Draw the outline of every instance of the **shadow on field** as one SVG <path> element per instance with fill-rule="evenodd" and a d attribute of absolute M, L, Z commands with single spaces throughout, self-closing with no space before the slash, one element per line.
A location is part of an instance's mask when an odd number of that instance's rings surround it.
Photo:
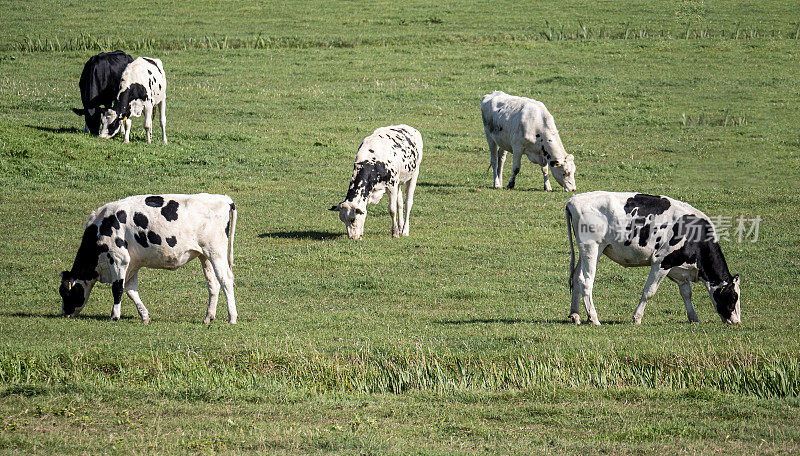
<path fill-rule="evenodd" d="M 31 318 L 62 319 L 61 315 L 57 313 L 50 313 L 42 314 L 18 312 L 6 314 L 4 315 L 8 317 Z M 79 320 L 83 319 L 85 320 L 108 321 L 110 316 L 106 315 L 79 315 L 71 319 Z M 134 316 L 122 316 L 119 320 L 125 320 L 132 319 Z M 64 320 L 69 320 L 65 318 Z"/>
<path fill-rule="evenodd" d="M 270 237 L 277 238 L 290 239 L 325 240 L 340 237 L 343 233 L 335 232 L 337 233 L 320 231 L 287 231 L 281 232 L 263 233 L 258 235 L 259 238 L 266 238 Z"/>
<path fill-rule="evenodd" d="M 472 318 L 474 319 L 452 320 L 437 320 L 432 323 L 443 325 L 456 325 L 479 324 L 516 324 L 520 323 L 539 324 L 556 324 L 573 325 L 572 321 L 566 318 L 562 319 L 530 319 L 508 318 Z M 626 323 L 622 321 L 608 320 L 601 321 L 602 325 L 616 325 Z"/>
<path fill-rule="evenodd" d="M 70 133 L 81 133 L 83 130 L 77 127 L 61 127 L 55 128 L 51 127 L 28 125 L 25 127 L 33 128 L 42 131 L 59 134 Z"/>
<path fill-rule="evenodd" d="M 423 187 L 442 188 L 465 188 L 468 186 L 462 185 L 458 185 L 447 183 L 420 182 L 419 183 L 418 181 L 417 186 Z"/>

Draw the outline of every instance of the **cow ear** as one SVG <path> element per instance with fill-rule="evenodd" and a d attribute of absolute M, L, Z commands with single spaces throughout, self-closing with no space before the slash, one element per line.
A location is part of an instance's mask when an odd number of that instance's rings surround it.
<path fill-rule="evenodd" d="M 733 278 L 733 282 L 735 283 L 740 281 L 739 276 L 739 274 L 735 274 Z"/>
<path fill-rule="evenodd" d="M 365 212 L 359 208 L 355 208 L 354 211 L 356 214 L 363 215 L 365 214 Z"/>
<path fill-rule="evenodd" d="M 65 280 L 69 275 L 69 271 L 62 271 L 60 274 L 60 276 L 61 280 Z"/>
<path fill-rule="evenodd" d="M 84 116 L 86 114 L 86 110 L 84 109 L 72 108 L 72 111 L 76 114 L 80 116 Z"/>
<path fill-rule="evenodd" d="M 338 204 L 333 206 L 328 209 L 330 211 L 337 211 L 339 210 L 339 206 Z"/>
<path fill-rule="evenodd" d="M 550 160 L 549 165 L 552 168 L 559 167 L 562 165 L 559 162 L 555 161 L 551 161 Z"/>

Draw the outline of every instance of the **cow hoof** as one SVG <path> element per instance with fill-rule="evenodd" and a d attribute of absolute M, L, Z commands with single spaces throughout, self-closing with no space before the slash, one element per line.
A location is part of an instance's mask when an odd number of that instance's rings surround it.
<path fill-rule="evenodd" d="M 203 323 L 206 324 L 210 324 L 212 320 L 211 318 L 207 317 L 205 319 L 204 317 Z"/>
<path fill-rule="evenodd" d="M 109 320 L 110 321 L 115 322 L 119 320 L 121 318 L 118 316 L 111 316 Z"/>
<path fill-rule="evenodd" d="M 515 185 L 516 184 L 510 183 L 506 186 L 506 190 L 507 189 L 511 190 L 514 189 Z"/>
<path fill-rule="evenodd" d="M 636 325 L 640 325 L 641 323 L 641 317 L 639 318 L 634 317 L 633 319 L 633 323 Z"/>
<path fill-rule="evenodd" d="M 690 323 L 700 323 L 700 322 L 699 318 L 695 315 L 691 316 L 688 319 Z"/>
<path fill-rule="evenodd" d="M 146 324 L 144 325 L 150 324 L 150 320 L 149 318 L 146 318 L 142 319 L 142 324 Z"/>
<path fill-rule="evenodd" d="M 403 231 L 402 236 L 407 237 L 410 235 L 409 232 L 404 232 Z"/>
<path fill-rule="evenodd" d="M 400 237 L 400 233 L 398 232 L 393 232 L 392 235 L 393 238 L 398 238 Z"/>
<path fill-rule="evenodd" d="M 231 324 L 235 324 L 237 323 L 237 319 L 235 318 L 229 318 L 228 323 Z"/>
<path fill-rule="evenodd" d="M 575 313 L 573 313 L 569 315 L 568 318 L 572 320 L 572 322 L 576 325 L 580 325 L 581 323 L 580 317 L 579 314 Z"/>
<path fill-rule="evenodd" d="M 591 321 L 592 325 L 595 326 L 601 326 L 601 322 L 600 324 L 599 320 L 595 320 Z"/>

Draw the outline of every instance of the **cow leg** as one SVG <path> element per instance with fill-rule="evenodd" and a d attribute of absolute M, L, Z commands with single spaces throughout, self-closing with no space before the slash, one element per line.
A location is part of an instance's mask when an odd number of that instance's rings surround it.
<path fill-rule="evenodd" d="M 207 281 L 207 285 L 209 294 L 209 298 L 206 316 L 202 323 L 208 324 L 216 318 L 216 313 L 220 288 L 220 283 L 215 276 L 214 269 L 210 261 L 203 255 L 199 256 L 202 266 L 204 275 Z"/>
<path fill-rule="evenodd" d="M 493 182 L 494 188 L 502 188 L 502 166 L 500 158 L 500 154 L 504 154 L 503 150 L 499 150 L 498 146 L 487 133 L 486 138 L 490 151 L 490 162 L 493 172 Z"/>
<path fill-rule="evenodd" d="M 133 119 L 129 118 L 123 121 L 123 125 L 122 127 L 124 131 L 124 143 L 128 143 L 130 138 L 130 132 L 132 124 L 132 120 Z"/>
<path fill-rule="evenodd" d="M 549 180 L 548 166 L 545 162 L 545 164 L 541 166 L 542 173 L 543 175 L 544 191 L 551 191 L 552 189 Z"/>
<path fill-rule="evenodd" d="M 205 252 L 202 252 L 211 262 L 215 275 L 221 286 L 226 298 L 228 313 L 228 320 L 230 324 L 236 324 L 238 316 L 234 293 L 234 277 L 226 256 L 227 252 L 227 242 L 216 252 L 222 252 L 210 255 Z"/>
<path fill-rule="evenodd" d="M 700 322 L 695 311 L 693 308 L 691 301 L 692 292 L 691 287 L 691 282 L 687 281 L 678 283 L 679 289 L 680 294 L 684 301 L 685 306 L 687 315 L 689 322 Z"/>
<path fill-rule="evenodd" d="M 112 291 L 114 303 L 112 309 L 110 321 L 118 321 L 121 316 L 121 303 L 123 291 L 124 286 L 123 285 L 124 280 L 121 278 L 113 281 L 112 284 Z"/>
<path fill-rule="evenodd" d="M 661 281 L 667 276 L 668 270 L 661 269 L 660 263 L 654 263 L 652 266 L 639 303 L 635 310 L 633 317 L 634 324 L 640 324 L 647 302 L 654 296 Z"/>
<path fill-rule="evenodd" d="M 508 184 L 507 188 L 512 190 L 515 186 L 515 181 L 516 177 L 520 170 L 521 166 L 521 161 L 523 153 L 523 149 L 520 147 L 513 147 L 513 159 L 512 176 Z"/>
<path fill-rule="evenodd" d="M 596 310 L 594 305 L 592 296 L 593 284 L 596 274 L 596 269 L 599 258 L 600 249 L 598 243 L 578 243 L 579 259 L 579 270 L 577 283 L 579 288 L 582 292 L 578 296 L 583 298 L 584 303 L 590 322 L 594 325 L 600 325 Z M 575 308 L 570 311 L 577 310 L 579 304 Z"/>
<path fill-rule="evenodd" d="M 400 233 L 400 228 L 398 224 L 397 217 L 397 201 L 399 186 L 399 184 L 396 184 L 389 188 L 388 187 L 389 199 L 388 211 L 392 221 L 392 237 L 399 237 Z"/>
<path fill-rule="evenodd" d="M 85 125 L 83 133 L 87 134 L 90 133 L 90 130 L 87 123 L 85 123 Z"/>
<path fill-rule="evenodd" d="M 159 109 L 160 123 L 162 134 L 162 139 L 164 144 L 168 144 L 167 139 L 165 127 L 166 127 L 166 115 L 165 111 L 166 105 L 166 101 L 164 98 L 159 104 Z"/>
<path fill-rule="evenodd" d="M 403 193 L 402 189 L 405 185 L 407 188 L 407 184 L 399 184 L 397 190 L 397 211 L 398 225 L 402 230 L 404 227 L 404 221 L 403 212 L 404 208 L 403 199 Z"/>
<path fill-rule="evenodd" d="M 402 236 L 409 236 L 410 232 L 410 213 L 413 203 L 414 194 L 417 182 L 419 171 L 418 167 L 416 171 L 412 176 L 407 185 L 406 191 L 405 208 L 405 219 L 402 230 Z"/>
<path fill-rule="evenodd" d="M 144 114 L 144 127 L 146 134 L 146 141 L 148 144 L 152 143 L 151 137 L 152 125 L 152 118 L 154 107 L 150 106 L 145 106 L 143 116 Z"/>
<path fill-rule="evenodd" d="M 149 314 L 140 297 L 138 291 L 138 269 L 136 270 L 129 270 L 127 276 L 125 283 L 125 290 L 129 298 L 133 301 L 137 308 L 138 313 L 139 313 L 143 324 L 149 324 L 150 322 Z"/>
<path fill-rule="evenodd" d="M 582 257 L 578 258 L 577 266 L 572 273 L 572 281 L 570 313 L 568 317 L 570 319 L 577 325 L 581 325 L 580 314 L 580 305 L 584 290 L 583 283 L 580 278 L 582 274 Z"/>

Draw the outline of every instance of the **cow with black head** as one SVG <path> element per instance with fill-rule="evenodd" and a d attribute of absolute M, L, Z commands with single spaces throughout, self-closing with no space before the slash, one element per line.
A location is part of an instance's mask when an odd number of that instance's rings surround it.
<path fill-rule="evenodd" d="M 111 107 L 119 91 L 120 83 L 124 70 L 134 59 L 122 51 L 118 50 L 113 52 L 96 54 L 85 63 L 79 82 L 83 109 L 73 108 L 73 112 L 85 118 L 84 132 L 97 136 L 100 132 L 102 111 Z"/>
<path fill-rule="evenodd" d="M 580 324 L 579 307 L 582 299 L 590 321 L 596 325 L 600 324 L 593 302 L 592 293 L 599 255 L 605 255 L 624 267 L 650 266 L 650 273 L 633 316 L 634 323 L 641 323 L 646 304 L 654 295 L 661 281 L 666 277 L 677 283 L 690 323 L 699 321 L 691 302 L 691 282 L 701 281 L 705 284 L 715 309 L 724 323 L 737 324 L 741 321 L 739 276 L 731 274 L 721 249 L 716 231 L 709 217 L 689 204 L 668 197 L 644 194 L 596 191 L 573 196 L 568 202 L 565 211 L 571 251 L 569 284 L 572 292 L 570 317 L 576 324 Z M 579 256 L 576 265 L 573 243 L 574 232 Z"/>
<path fill-rule="evenodd" d="M 134 301 L 143 323 L 150 323 L 149 313 L 139 297 L 138 288 L 138 270 L 143 267 L 174 270 L 197 257 L 201 260 L 209 291 L 208 309 L 204 322 L 208 323 L 215 318 L 220 288 L 224 292 L 227 302 L 229 323 L 237 323 L 237 314 L 233 286 L 233 245 L 237 216 L 235 205 L 228 196 L 203 193 L 194 195 L 174 194 L 133 196 L 104 205 L 92 213 L 86 224 L 80 245 L 71 270 L 62 272 L 59 293 L 62 299 L 62 317 L 73 317 L 79 314 L 84 308 L 94 285 L 98 282 L 112 284 L 113 302 L 111 321 L 117 321 L 121 315 L 121 303 L 123 291 Z"/>
<path fill-rule="evenodd" d="M 122 129 L 124 133 L 124 143 L 129 142 L 130 132 L 132 122 L 130 117 L 140 117 L 144 113 L 144 125 L 147 143 L 151 143 L 152 118 L 154 109 L 158 105 L 163 143 L 168 144 L 165 130 L 166 120 L 165 108 L 166 100 L 166 80 L 162 62 L 158 59 L 139 57 L 126 68 L 122 75 L 118 93 L 111 109 L 105 110 L 102 115 L 99 137 L 104 138 L 112 138 Z"/>

